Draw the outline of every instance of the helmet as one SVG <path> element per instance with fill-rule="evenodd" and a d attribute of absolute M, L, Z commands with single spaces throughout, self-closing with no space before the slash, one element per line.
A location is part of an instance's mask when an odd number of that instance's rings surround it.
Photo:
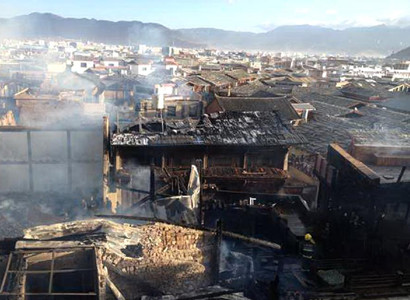
<path fill-rule="evenodd" d="M 312 238 L 311 234 L 307 233 L 306 235 L 305 233 L 305 241 L 309 241 L 313 239 Z"/>

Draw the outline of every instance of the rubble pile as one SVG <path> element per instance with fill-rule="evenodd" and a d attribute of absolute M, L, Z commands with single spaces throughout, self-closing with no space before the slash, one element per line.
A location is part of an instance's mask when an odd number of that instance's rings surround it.
<path fill-rule="evenodd" d="M 94 219 L 95 220 L 79 221 L 31 228 L 26 230 L 24 238 L 49 243 L 54 239 L 69 238 L 81 244 L 93 243 L 96 248 L 96 252 L 99 259 L 108 270 L 124 278 L 143 283 L 154 288 L 158 293 L 177 294 L 191 292 L 199 288 L 207 286 L 211 283 L 212 265 L 212 258 L 215 250 L 213 233 L 196 230 L 173 225 L 158 223 L 139 225 L 122 224 L 104 220 Z M 97 234 L 105 234 L 105 239 L 92 239 Z"/>
<path fill-rule="evenodd" d="M 124 255 L 123 251 L 118 254 L 118 248 L 108 247 L 100 247 L 101 258 L 104 264 L 111 270 L 124 276 L 135 276 L 137 280 L 143 281 L 152 286 L 154 286 L 163 293 L 177 294 L 183 292 L 188 292 L 210 284 L 211 274 L 211 259 L 214 249 L 213 242 L 213 238 L 211 234 L 170 225 L 155 223 L 155 224 L 136 227 L 131 227 L 124 231 L 126 236 L 130 231 L 138 230 L 138 237 L 127 242 L 137 242 L 135 245 L 142 247 L 142 255 L 139 257 L 132 257 Z M 108 245 L 112 242 L 108 236 Z"/>

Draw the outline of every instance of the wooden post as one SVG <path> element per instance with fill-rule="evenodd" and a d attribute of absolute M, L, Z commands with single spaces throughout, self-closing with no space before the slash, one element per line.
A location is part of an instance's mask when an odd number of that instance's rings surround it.
<path fill-rule="evenodd" d="M 283 170 L 286 171 L 288 170 L 288 165 L 289 153 L 289 149 L 285 149 L 286 153 L 284 157 Z"/>
<path fill-rule="evenodd" d="M 162 153 L 161 160 L 161 168 L 164 169 L 166 168 L 166 158 L 164 153 Z"/>
<path fill-rule="evenodd" d="M 103 119 L 103 148 L 102 146 L 103 152 L 103 184 L 102 188 L 103 194 L 103 203 L 106 208 L 107 206 L 109 201 L 108 196 L 110 189 L 110 150 L 109 152 L 110 146 L 110 131 L 109 120 L 108 116 L 104 116 Z"/>
<path fill-rule="evenodd" d="M 247 170 L 248 161 L 248 157 L 246 152 L 243 157 L 243 169 L 246 170 Z"/>
<path fill-rule="evenodd" d="M 204 212 L 203 193 L 203 173 L 202 163 L 203 163 L 200 159 L 196 161 L 200 182 L 200 186 L 199 201 L 199 225 L 202 226 L 204 225 Z"/>
<path fill-rule="evenodd" d="M 203 169 L 206 170 L 207 170 L 208 166 L 208 154 L 204 154 L 203 161 Z"/>

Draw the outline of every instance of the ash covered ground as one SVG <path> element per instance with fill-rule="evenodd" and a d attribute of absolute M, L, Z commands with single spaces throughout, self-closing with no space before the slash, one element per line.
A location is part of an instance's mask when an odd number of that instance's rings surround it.
<path fill-rule="evenodd" d="M 33 193 L 32 195 L 12 194 L 4 195 L 0 195 L 0 239 L 20 237 L 23 235 L 23 229 L 40 225 L 47 225 L 61 222 L 85 219 L 89 216 L 90 210 L 88 206 L 88 202 L 79 197 L 61 196 L 62 195 L 39 194 Z"/>

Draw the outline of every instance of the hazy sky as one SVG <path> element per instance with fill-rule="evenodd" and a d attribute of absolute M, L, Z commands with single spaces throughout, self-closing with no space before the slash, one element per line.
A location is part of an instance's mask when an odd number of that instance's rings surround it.
<path fill-rule="evenodd" d="M 0 17 L 9 17 L 36 12 L 49 12 L 66 17 L 81 17 L 112 20 L 135 20 L 159 23 L 171 28 L 211 27 L 230 30 L 262 32 L 281 25 L 309 24 L 326 26 L 334 28 L 343 28 L 353 26 L 370 26 L 382 24 L 404 26 L 410 26 L 410 0 L 404 0 L 175 0 L 36 0 L 0 0 Z"/>

